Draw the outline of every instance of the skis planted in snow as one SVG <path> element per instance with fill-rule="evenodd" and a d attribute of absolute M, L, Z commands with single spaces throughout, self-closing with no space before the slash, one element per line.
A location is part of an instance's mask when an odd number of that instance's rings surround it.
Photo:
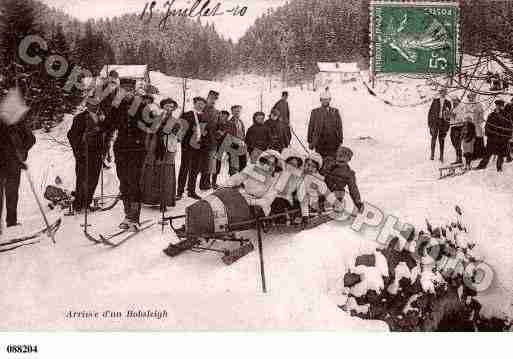
<path fill-rule="evenodd" d="M 110 235 L 105 236 L 100 234 L 100 238 L 103 244 L 113 247 L 117 247 L 133 237 L 150 228 L 156 223 L 151 220 L 146 220 L 141 223 L 141 228 L 136 232 L 131 232 L 127 230 L 120 231 Z"/>

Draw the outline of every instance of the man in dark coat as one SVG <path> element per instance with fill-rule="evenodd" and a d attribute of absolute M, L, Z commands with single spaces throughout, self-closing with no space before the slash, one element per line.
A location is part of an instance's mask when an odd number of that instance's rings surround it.
<path fill-rule="evenodd" d="M 440 96 L 432 101 L 428 114 L 428 126 L 431 137 L 431 154 L 430 159 L 434 160 L 437 137 L 439 141 L 440 153 L 440 161 L 444 162 L 444 147 L 445 141 L 450 125 L 450 115 L 452 107 L 451 101 L 446 98 L 447 92 L 444 88 L 439 93 Z"/>
<path fill-rule="evenodd" d="M 314 109 L 311 113 L 308 129 L 308 138 L 309 148 L 316 151 L 324 158 L 329 157 L 327 156 L 335 157 L 338 148 L 343 142 L 343 125 L 339 110 L 330 106 L 331 97 L 327 90 L 321 94 L 321 107 Z"/>
<path fill-rule="evenodd" d="M 28 152 L 36 142 L 35 137 L 23 120 L 15 124 L 8 126 L 0 120 L 0 221 L 3 205 L 3 200 L 4 194 L 6 201 L 6 226 L 9 227 L 19 224 L 17 216 L 18 195 L 20 183 L 21 170 L 26 168 L 25 162 L 28 156 Z"/>
<path fill-rule="evenodd" d="M 215 108 L 216 103 L 219 97 L 219 93 L 212 90 L 208 94 L 206 107 L 203 112 L 202 121 L 207 123 L 203 130 L 201 152 L 202 150 L 200 169 L 201 173 L 200 184 L 200 190 L 207 190 L 211 189 L 211 175 L 215 175 L 215 159 L 217 143 L 215 135 L 220 115 L 220 111 Z"/>
<path fill-rule="evenodd" d="M 495 101 L 496 109 L 488 116 L 485 128 L 485 134 L 487 138 L 486 153 L 476 169 L 486 169 L 490 159 L 493 154 L 497 155 L 497 162 L 496 164 L 498 173 L 502 171 L 502 167 L 508 146 L 508 143 L 512 136 L 513 130 L 513 125 L 504 110 L 504 101 L 499 99 Z"/>
<path fill-rule="evenodd" d="M 110 117 L 106 122 L 106 126 L 109 132 L 117 131 L 117 136 L 113 147 L 115 158 L 117 175 L 120 183 L 120 192 L 124 207 L 125 218 L 119 226 L 122 229 L 127 229 L 133 232 L 139 231 L 140 225 L 140 216 L 143 196 L 141 182 L 143 166 L 147 154 L 147 150 L 145 144 L 145 139 L 151 125 L 145 120 L 144 113 L 145 107 L 153 101 L 152 97 L 140 91 L 134 96 L 134 92 L 128 92 L 118 106 L 113 108 Z"/>
<path fill-rule="evenodd" d="M 286 126 L 288 143 L 287 141 L 287 148 L 290 144 L 291 138 L 292 137 L 290 125 L 290 114 L 288 100 L 288 92 L 284 91 L 280 100 L 274 105 L 272 109 L 277 109 L 280 113 L 280 119 Z"/>
<path fill-rule="evenodd" d="M 205 99 L 201 97 L 197 97 L 193 99 L 194 110 L 183 113 L 181 118 L 187 122 L 188 128 L 183 137 L 181 143 L 181 161 L 178 179 L 177 200 L 180 200 L 183 196 L 186 183 L 187 181 L 187 191 L 189 197 L 197 200 L 202 199 L 196 193 L 196 185 L 198 174 L 200 170 L 202 156 L 205 156 L 205 151 L 201 150 L 202 144 L 205 148 L 207 140 L 203 135 L 202 127 L 206 128 L 207 123 L 204 118 L 203 111 L 206 105 Z"/>
<path fill-rule="evenodd" d="M 106 131 L 105 127 L 104 117 L 99 109 L 100 101 L 93 97 L 86 99 L 86 105 L 87 109 L 74 117 L 72 125 L 67 135 L 70 144 L 72 148 L 76 163 L 75 166 L 76 184 L 75 189 L 75 200 L 73 206 L 74 210 L 78 212 L 91 204 L 98 182 L 102 165 L 102 158 L 105 151 L 105 146 L 103 137 Z"/>

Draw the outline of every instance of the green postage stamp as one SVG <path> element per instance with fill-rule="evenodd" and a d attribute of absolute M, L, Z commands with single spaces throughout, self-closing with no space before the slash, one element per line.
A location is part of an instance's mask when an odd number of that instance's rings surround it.
<path fill-rule="evenodd" d="M 383 73 L 397 73 L 452 74 L 456 71 L 459 36 L 459 3 L 447 2 L 419 2 L 373 1 L 371 5 L 371 55 L 372 67 L 374 74 Z"/>

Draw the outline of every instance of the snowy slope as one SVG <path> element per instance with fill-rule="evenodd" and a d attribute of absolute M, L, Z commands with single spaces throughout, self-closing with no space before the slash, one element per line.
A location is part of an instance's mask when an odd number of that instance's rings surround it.
<path fill-rule="evenodd" d="M 261 294 L 257 250 L 229 267 L 224 266 L 216 254 L 186 253 L 172 260 L 161 252 L 169 242 L 176 239 L 168 228 L 163 236 L 158 227 L 116 249 L 94 246 L 83 237 L 80 226 L 83 218 L 65 218 L 64 228 L 59 232 L 55 246 L 46 241 L 36 246 L 23 248 L 0 257 L 0 270 L 6 279 L 1 288 L 5 294 L 0 297 L 0 329 L 231 329 L 236 330 L 253 329 L 386 330 L 386 324 L 352 318 L 337 308 L 341 278 L 347 265 L 357 255 L 375 249 L 372 229 L 361 234 L 353 232 L 346 223 L 332 223 L 295 235 L 266 237 L 264 249 L 269 294 Z M 437 181 L 439 163 L 427 161 L 428 133 L 426 126 L 427 106 L 415 108 L 394 108 L 369 95 L 363 87 L 349 86 L 331 90 L 335 105 L 343 114 L 345 143 L 355 151 L 353 164 L 363 198 L 383 211 L 415 225 L 422 226 L 424 219 L 452 219 L 456 202 L 463 208 L 473 236 L 487 261 L 496 271 L 495 285 L 482 297 L 489 311 L 511 313 L 511 296 L 513 288 L 511 226 L 513 184 L 509 180 L 513 170 L 509 165 L 501 175 L 489 170 L 442 181 Z M 70 151 L 48 139 L 46 134 L 38 134 L 38 142 L 28 161 L 40 183 L 55 173 L 64 174 L 67 183 L 74 183 L 73 162 Z M 225 84 L 194 80 L 189 83 L 188 99 L 215 89 L 221 92 L 218 108 L 223 109 L 236 102 L 244 106 L 243 116 L 247 127 L 251 124 L 251 114 L 259 108 L 260 90 L 242 86 L 234 88 Z M 64 318 L 67 310 L 124 311 L 128 309 L 166 309 L 169 315 L 165 320 L 133 319 L 71 320 Z M 305 139 L 310 110 L 318 105 L 318 93 L 289 88 L 292 122 L 299 139 Z M 152 72 L 152 82 L 158 86 L 163 96 L 169 96 L 181 101 L 181 80 Z M 109 213 L 95 214 L 91 220 L 96 231 L 109 230 L 120 221 L 122 208 L 118 206 Z M 22 216 L 37 215 L 25 181 L 22 190 Z M 279 97 L 281 89 L 263 93 L 263 107 L 266 112 Z M 106 171 L 110 188 L 115 192 L 115 173 Z M 143 217 L 157 219 L 160 213 L 144 208 Z M 63 138 L 70 118 L 52 136 Z M 168 213 L 182 214 L 188 199 Z M 452 159 L 453 152 L 447 140 L 447 158 Z M 302 149 L 294 139 L 293 145 Z"/>

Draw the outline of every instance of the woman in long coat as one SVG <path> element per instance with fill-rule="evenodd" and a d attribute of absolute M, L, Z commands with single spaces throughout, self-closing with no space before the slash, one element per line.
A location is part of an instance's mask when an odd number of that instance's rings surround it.
<path fill-rule="evenodd" d="M 168 206 L 174 207 L 176 204 L 176 184 L 175 157 L 177 148 L 176 127 L 176 120 L 172 115 L 179 105 L 173 100 L 168 98 L 161 101 L 160 106 L 164 110 L 162 123 L 158 131 L 153 134 L 148 134 L 146 141 L 148 152 L 145 163 L 143 175 L 143 200 L 145 204 L 152 205 L 160 205 L 162 210 L 166 210 Z"/>

